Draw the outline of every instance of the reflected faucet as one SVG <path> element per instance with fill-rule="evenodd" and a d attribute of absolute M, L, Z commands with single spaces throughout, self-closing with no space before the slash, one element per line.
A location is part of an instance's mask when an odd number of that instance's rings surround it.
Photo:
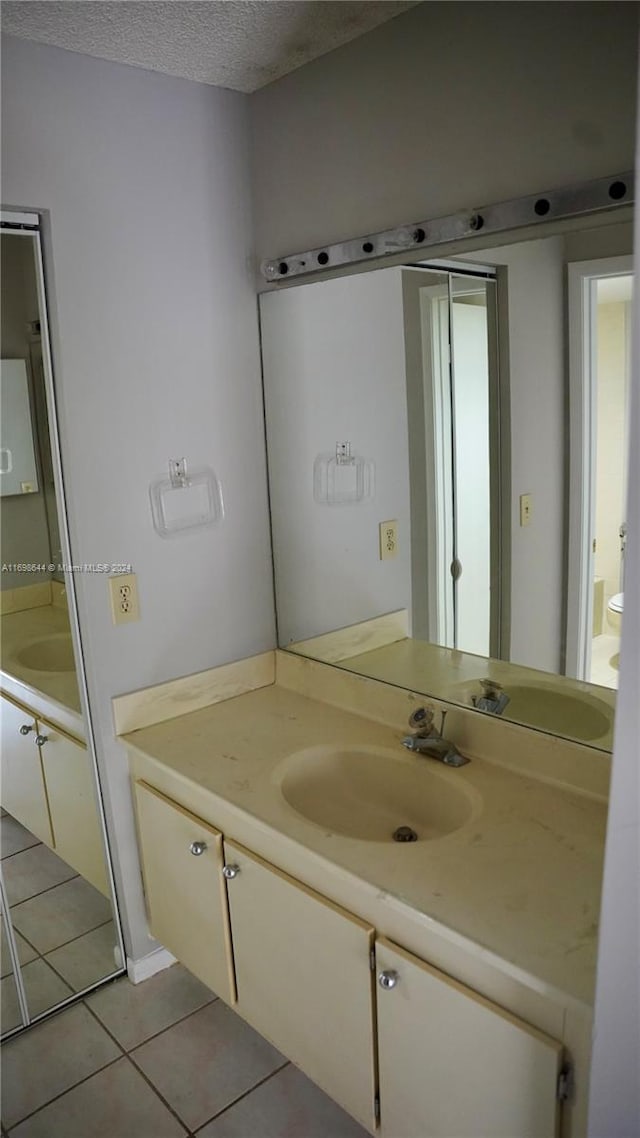
<path fill-rule="evenodd" d="M 402 739 L 402 745 L 413 752 L 433 758 L 444 763 L 449 766 L 458 767 L 467 764 L 470 760 L 460 754 L 455 745 L 443 736 L 446 712 L 442 711 L 441 716 L 440 733 L 436 730 L 433 723 L 434 717 L 434 711 L 430 708 L 419 708 L 410 715 L 409 726 L 415 729 L 414 733 Z"/>
<path fill-rule="evenodd" d="M 484 679 L 480 681 L 483 692 L 482 696 L 472 696 L 472 703 L 478 709 L 499 716 L 502 714 L 510 701 L 510 697 L 502 688 L 500 684 L 490 679 Z"/>

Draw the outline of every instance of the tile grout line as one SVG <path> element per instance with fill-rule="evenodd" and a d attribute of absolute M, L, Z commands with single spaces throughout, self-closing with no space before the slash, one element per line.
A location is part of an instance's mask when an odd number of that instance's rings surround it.
<path fill-rule="evenodd" d="M 212 995 L 212 999 L 203 1004 L 182 1016 L 174 1022 L 161 1029 L 140 1042 L 127 1049 L 124 1044 L 121 1044 L 113 1034 L 110 1028 L 106 1026 L 100 1018 L 97 1012 L 87 1003 L 87 1008 L 97 1021 L 118 1045 L 123 1048 L 125 1054 L 130 1056 L 132 1052 L 140 1048 L 153 1040 L 157 1039 L 160 1035 L 188 1019 L 188 1018 L 219 1000 L 219 997 Z M 114 977 L 114 983 L 127 978 L 127 977 Z M 89 993 L 84 999 L 86 1003 L 89 997 L 97 993 Z"/>
<path fill-rule="evenodd" d="M 58 882 L 55 884 L 39 891 L 9 906 L 10 913 L 17 909 L 22 905 L 34 900 L 66 884 L 81 877 L 76 872 L 70 877 Z"/>
<path fill-rule="evenodd" d="M 118 1055 L 80 1080 L 54 1096 L 45 1103 L 35 1109 L 16 1121 L 7 1131 L 9 1138 L 15 1128 L 44 1110 L 55 1102 L 62 1098 L 77 1087 L 88 1081 L 94 1076 L 114 1065 L 127 1055 Z"/>
<path fill-rule="evenodd" d="M 106 1063 L 53 1097 L 36 1109 L 17 1121 L 14 1126 L 18 1125 L 37 1114 L 56 1101 L 97 1074 L 118 1062 L 123 1058 L 128 1058 L 126 1050 L 103 1024 L 87 1004 L 85 998 L 75 1003 L 71 1008 L 67 1007 L 61 1013 L 72 1010 L 83 1004 L 93 1019 L 117 1047 L 120 1053 L 116 1058 Z M 14 1040 L 8 1040 L 1 1046 L 8 1046 Z M 23 1034 L 13 1038 L 25 1038 Z M 9 1138 L 12 1131 L 8 1130 Z M 42 1025 L 36 1024 L 36 1028 Z"/>
<path fill-rule="evenodd" d="M 179 1115 L 135 1059 L 135 1052 L 162 1035 L 212 1004 L 219 1001 L 220 997 L 214 995 L 212 999 L 136 1045 L 124 1053 L 136 1070 L 181 1125 L 187 1129 L 188 1133 L 184 1138 L 195 1138 L 195 1131 L 190 1128 L 188 1123 Z M 253 1085 L 235 1099 L 202 1123 L 197 1129 L 201 1129 L 214 1119 L 218 1117 L 288 1066 L 292 1065 L 286 1060 L 280 1066 Z M 125 1048 L 104 1024 L 95 1011 L 87 1005 L 89 1011 L 119 1047 Z"/>
<path fill-rule="evenodd" d="M 173 1116 L 187 1131 L 185 1138 L 190 1138 L 192 1132 L 189 1126 L 179 1115 L 133 1058 L 131 1052 L 126 1050 L 123 1045 L 102 1022 L 96 1012 L 86 1003 L 87 1009 L 103 1029 L 123 1051 L 124 1056 L 138 1073 Z M 157 1038 L 177 1024 L 184 1021 L 201 1009 L 198 1008 L 167 1027 L 136 1046 L 138 1048 Z M 215 997 L 208 1004 L 202 1005 L 205 1007 L 219 999 Z"/>
<path fill-rule="evenodd" d="M 185 1129 L 190 1137 L 192 1133 L 191 1129 L 185 1121 L 164 1097 L 162 1094 L 136 1062 L 131 1053 L 127 1053 L 127 1058 L 133 1067 L 148 1085 L 173 1116 Z"/>
<path fill-rule="evenodd" d="M 43 952 L 36 947 L 20 929 L 15 929 L 18 933 L 37 954 L 44 959 L 48 954 L 57 951 L 58 949 L 66 947 L 92 932 L 112 922 L 113 918 L 111 917 L 106 921 L 102 922 L 94 927 L 85 931 L 77 936 L 70 939 Z"/>
<path fill-rule="evenodd" d="M 255 1091 L 268 1082 L 287 1067 L 292 1066 L 291 1061 L 287 1060 L 273 1071 L 261 1079 L 254 1085 L 213 1115 L 198 1127 L 198 1132 L 215 1120 L 219 1118 L 235 1106 L 244 1099 L 248 1097 Z"/>
<path fill-rule="evenodd" d="M 18 1120 L 6 1131 L 9 1138 L 14 1128 L 42 1111 L 78 1087 L 117 1063 L 124 1058 L 129 1060 L 132 1066 L 148 1085 L 158 1099 L 186 1131 L 184 1138 L 196 1138 L 196 1133 L 180 1116 L 137 1063 L 132 1053 L 140 1049 L 148 1043 L 185 1021 L 205 1008 L 218 1001 L 219 997 L 213 995 L 212 999 L 136 1045 L 129 1052 L 125 1047 L 102 1021 L 84 998 L 82 1002 L 91 1016 L 119 1050 L 120 1054 L 50 1099 L 45 1103 Z M 228 1111 L 290 1065 L 290 1061 L 286 1061 L 198 1126 L 198 1131 Z"/>
<path fill-rule="evenodd" d="M 34 849 L 38 846 L 44 845 L 45 844 L 39 841 L 36 841 L 31 845 L 26 846 L 18 850 L 15 850 L 11 853 L 4 855 L 0 859 L 1 862 L 7 861 L 16 856 L 29 850 Z"/>
<path fill-rule="evenodd" d="M 96 929 L 89 930 L 85 933 L 53 949 L 49 950 L 49 954 L 41 954 L 40 957 L 54 972 L 62 980 L 68 985 L 70 986 L 72 992 L 77 992 L 82 990 L 88 986 L 87 984 L 83 984 L 79 990 L 71 987 L 71 983 L 48 957 L 60 949 L 74 943 L 74 941 L 83 939 L 83 937 L 89 935 L 97 929 L 105 927 L 108 924 L 113 922 L 108 921 L 101 925 L 96 927 Z M 98 980 L 89 981 L 89 983 L 99 983 L 104 976 L 97 979 Z M 114 960 L 114 970 L 116 968 Z"/>

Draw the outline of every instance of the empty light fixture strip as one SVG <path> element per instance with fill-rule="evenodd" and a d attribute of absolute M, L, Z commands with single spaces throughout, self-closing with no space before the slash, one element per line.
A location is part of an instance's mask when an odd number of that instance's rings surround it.
<path fill-rule="evenodd" d="M 628 172 L 551 191 L 480 207 L 433 219 L 407 224 L 377 233 L 306 251 L 263 261 L 261 267 L 264 278 L 270 282 L 319 273 L 330 269 L 397 254 L 404 251 L 411 252 L 453 241 L 498 233 L 553 220 L 576 218 L 587 214 L 634 204 L 634 173 Z"/>

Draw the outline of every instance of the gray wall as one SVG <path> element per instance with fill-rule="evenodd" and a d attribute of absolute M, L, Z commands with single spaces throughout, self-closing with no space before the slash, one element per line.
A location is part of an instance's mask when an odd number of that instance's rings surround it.
<path fill-rule="evenodd" d="M 37 396 L 31 370 L 27 322 L 39 319 L 33 259 L 32 241 L 27 238 L 15 237 L 4 234 L 0 240 L 1 256 L 0 276 L 2 283 L 1 295 L 0 352 L 3 359 L 23 359 L 26 363 L 30 391 L 34 445 L 38 470 L 38 491 L 29 494 L 4 496 L 1 500 L 0 519 L 0 542 L 3 564 L 21 563 L 46 564 L 51 561 L 51 554 L 46 505 L 45 481 L 48 468 L 47 455 L 38 454 Z M 29 586 L 50 580 L 48 571 L 29 572 L 16 572 L 8 570 L 0 573 L 0 588 L 4 590 Z"/>
<path fill-rule="evenodd" d="M 278 632 L 281 645 L 349 626 L 400 609 L 411 609 L 409 491 L 402 270 L 391 269 L 270 293 L 261 298 L 261 321 Z M 354 453 L 376 464 L 374 497 L 357 503 L 327 505 L 314 502 L 314 461 L 317 455 L 334 451 L 337 441 L 351 441 Z M 398 521 L 398 554 L 395 559 L 379 560 L 379 523 L 391 519 Z"/>
<path fill-rule="evenodd" d="M 633 168 L 638 5 L 630 3 L 436 2 L 420 6 L 257 92 L 250 101 L 254 144 L 254 190 L 257 250 L 260 258 L 299 250 L 407 222 Z"/>
<path fill-rule="evenodd" d="M 111 696 L 270 649 L 275 642 L 256 308 L 252 278 L 247 101 L 244 96 L 7 37 L 3 43 L 3 192 L 5 204 L 50 210 L 50 245 L 56 377 L 74 562 L 130 562 L 138 575 L 141 621 L 117 628 L 112 625 L 105 577 L 78 573 L 77 588 L 89 687 L 126 911 L 127 950 L 136 958 L 150 950 L 141 892 L 125 751 L 112 734 Z M 222 481 L 227 514 L 223 526 L 171 541 L 159 538 L 152 528 L 148 484 L 166 471 L 168 458 L 183 456 L 193 465 L 211 464 Z"/>

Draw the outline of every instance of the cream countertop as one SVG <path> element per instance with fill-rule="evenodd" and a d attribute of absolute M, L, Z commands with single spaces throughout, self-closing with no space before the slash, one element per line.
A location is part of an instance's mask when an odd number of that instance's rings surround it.
<path fill-rule="evenodd" d="M 127 735 L 122 738 L 134 757 L 134 773 L 173 795 L 235 839 L 250 844 L 252 833 L 269 838 L 266 846 L 255 850 L 275 859 L 278 848 L 297 851 L 296 865 L 325 865 L 334 884 L 342 873 L 363 884 L 383 909 L 386 904 L 416 915 L 427 926 L 462 937 L 473 951 L 489 954 L 537 991 L 559 993 L 590 1006 L 593 997 L 606 810 L 605 802 L 517 774 L 495 763 L 476 758 L 463 768 L 452 770 L 430 759 L 410 755 L 400 744 L 402 733 L 274 684 Z M 406 761 L 429 765 L 437 776 L 464 785 L 476 804 L 471 817 L 461 829 L 436 840 L 401 844 L 362 841 L 333 834 L 299 816 L 286 802 L 277 787 L 288 756 L 317 745 L 382 747 Z M 374 920 L 374 912 L 358 914 Z"/>
<path fill-rule="evenodd" d="M 59 672 L 35 670 L 22 665 L 17 652 L 33 643 L 53 635 L 70 634 L 69 617 L 65 606 L 49 604 L 2 615 L 0 619 L 0 687 L 5 692 L 83 738 L 84 731 L 79 691 L 75 671 Z"/>

